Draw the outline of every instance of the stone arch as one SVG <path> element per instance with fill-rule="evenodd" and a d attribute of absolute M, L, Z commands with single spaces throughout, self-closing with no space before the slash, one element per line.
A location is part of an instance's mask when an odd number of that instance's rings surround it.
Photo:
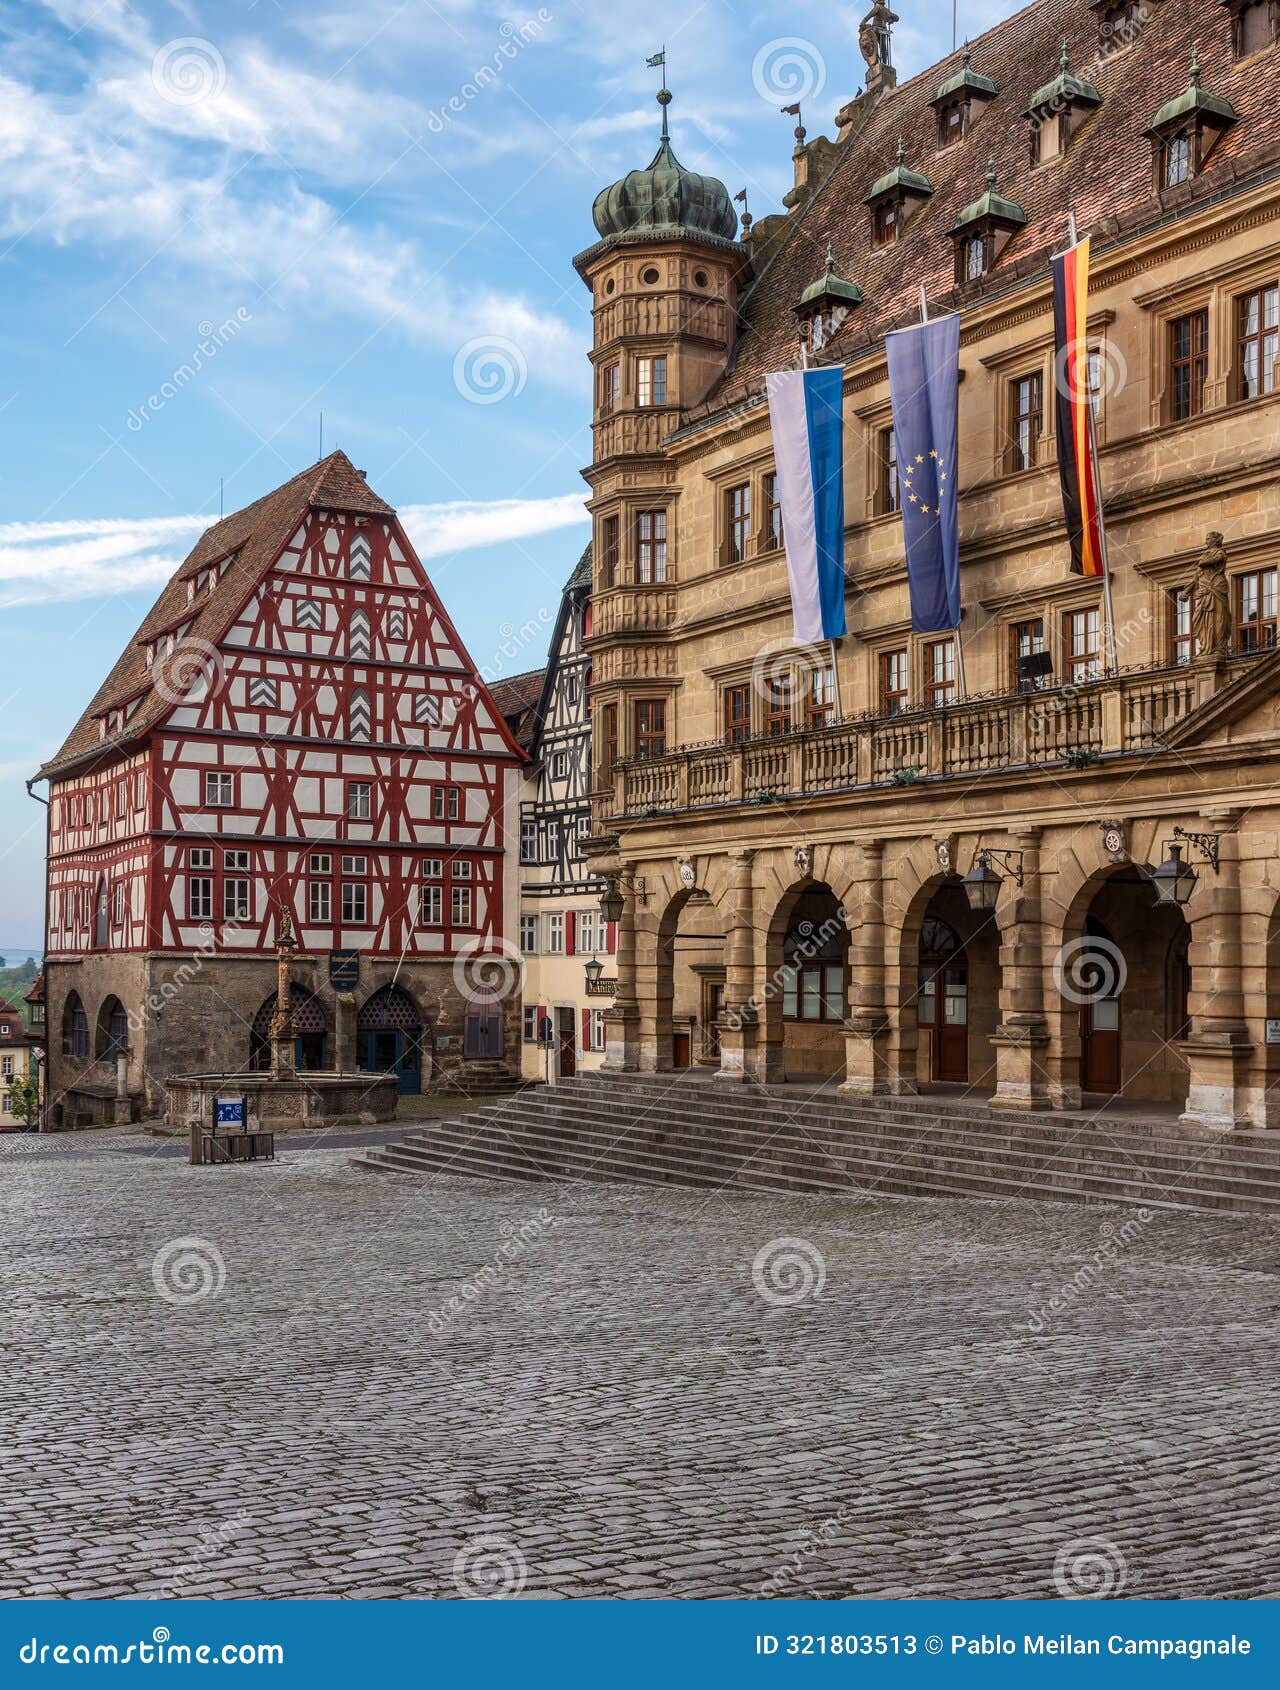
<path fill-rule="evenodd" d="M 642 945 L 637 932 L 638 990 L 642 1008 L 642 1066 L 660 1071 L 718 1059 L 717 1001 L 722 1008 L 726 966 L 728 881 L 704 860 L 695 864 L 695 884 L 673 886 L 665 877 L 656 883 L 656 901 L 649 877 L 645 875 L 649 916 L 649 943 Z"/>
<path fill-rule="evenodd" d="M 796 876 L 797 864 L 777 854 L 757 891 L 754 1007 L 757 1016 L 758 1068 L 764 1080 L 844 1078 L 845 1069 L 844 1022 L 848 1012 L 850 920 L 846 905 L 833 884 L 821 875 L 832 863 L 833 851 L 813 852 L 809 873 Z"/>
<path fill-rule="evenodd" d="M 118 1055 L 126 1052 L 128 1041 L 128 1018 L 123 1005 L 117 996 L 109 993 L 103 1000 L 97 1019 L 94 1046 L 94 1058 L 99 1061 L 114 1062 Z"/>
<path fill-rule="evenodd" d="M 1145 851 L 1119 862 L 1087 843 L 1082 851 L 1073 840 L 1053 898 L 1045 901 L 1045 1011 L 1050 1033 L 1049 1066 L 1053 1099 L 1061 1106 L 1079 1107 L 1085 1096 L 1122 1096 L 1128 1101 L 1183 1105 L 1187 1092 L 1187 1062 L 1178 1046 L 1188 1030 L 1193 930 L 1192 911 L 1161 902 L 1142 865 L 1151 859 Z M 1157 824 L 1144 824 L 1141 831 L 1157 846 Z"/>
<path fill-rule="evenodd" d="M 393 981 L 373 991 L 358 1009 L 356 1020 L 358 1066 L 366 1072 L 397 1072 L 401 1095 L 415 1095 L 421 1091 L 427 1036 L 427 1022 L 415 1000 L 402 984 Z"/>
<path fill-rule="evenodd" d="M 328 1051 L 330 1032 L 327 1015 L 320 999 L 307 988 L 295 982 L 291 984 L 290 998 L 296 1029 L 295 1061 L 298 1071 L 324 1070 L 329 1066 Z M 250 1026 L 249 1070 L 264 1071 L 270 1067 L 270 1026 L 277 1007 L 278 993 L 273 992 L 261 1003 Z"/>
<path fill-rule="evenodd" d="M 995 1054 L 990 1038 L 1000 1024 L 1001 937 L 1010 920 L 1017 885 L 1009 878 L 993 911 L 972 911 L 961 883 L 980 844 L 994 840 L 951 842 L 953 863 L 951 873 L 941 868 L 935 840 L 919 840 L 904 854 L 885 866 L 885 994 L 890 1026 L 888 1059 L 892 1089 L 909 1092 L 931 1083 L 957 1083 L 988 1090 L 996 1084 Z M 960 941 L 959 951 L 921 953 L 926 922 L 952 929 Z"/>
<path fill-rule="evenodd" d="M 61 1038 L 62 1054 L 77 1060 L 88 1060 L 91 1054 L 89 1021 L 79 994 L 73 989 L 68 994 L 64 1004 L 61 1026 Z"/>

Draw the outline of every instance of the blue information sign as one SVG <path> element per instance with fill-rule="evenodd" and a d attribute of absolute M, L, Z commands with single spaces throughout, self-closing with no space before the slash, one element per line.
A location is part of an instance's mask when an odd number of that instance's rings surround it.
<path fill-rule="evenodd" d="M 215 1103 L 215 1124 L 220 1127 L 235 1127 L 244 1128 L 246 1124 L 246 1110 L 244 1097 L 219 1097 Z"/>

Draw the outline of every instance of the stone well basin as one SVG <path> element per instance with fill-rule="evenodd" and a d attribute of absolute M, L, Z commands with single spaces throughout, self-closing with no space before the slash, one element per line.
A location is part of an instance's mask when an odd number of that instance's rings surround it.
<path fill-rule="evenodd" d="M 185 1129 L 195 1120 L 207 1127 L 213 1123 L 215 1100 L 219 1097 L 243 1097 L 247 1100 L 248 1130 L 279 1132 L 386 1121 L 396 1117 L 398 1086 L 396 1074 L 306 1072 L 289 1079 L 273 1079 L 268 1073 L 256 1071 L 247 1073 L 177 1076 L 168 1080 L 166 1122 L 172 1128 Z"/>

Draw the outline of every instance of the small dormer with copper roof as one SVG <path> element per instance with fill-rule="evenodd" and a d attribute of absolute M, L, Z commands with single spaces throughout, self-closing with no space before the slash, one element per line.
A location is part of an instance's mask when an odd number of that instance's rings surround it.
<path fill-rule="evenodd" d="M 892 169 L 877 179 L 863 201 L 870 208 L 872 246 L 885 247 L 900 238 L 904 227 L 914 212 L 932 196 L 934 190 L 927 176 L 906 166 L 903 142 L 899 137 L 896 162 Z"/>

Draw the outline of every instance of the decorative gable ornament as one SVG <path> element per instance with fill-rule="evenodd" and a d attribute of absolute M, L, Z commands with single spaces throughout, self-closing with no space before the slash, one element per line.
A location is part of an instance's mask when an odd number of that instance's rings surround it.
<path fill-rule="evenodd" d="M 678 863 L 678 872 L 681 883 L 687 890 L 692 890 L 696 884 L 696 871 L 693 861 L 687 858 L 681 858 Z"/>

